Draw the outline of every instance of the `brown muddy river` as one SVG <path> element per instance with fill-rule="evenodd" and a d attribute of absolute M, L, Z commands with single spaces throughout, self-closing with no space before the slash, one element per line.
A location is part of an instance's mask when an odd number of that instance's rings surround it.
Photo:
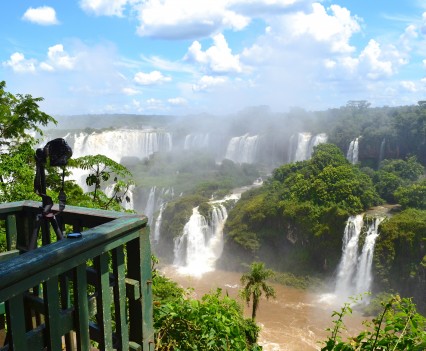
<path fill-rule="evenodd" d="M 339 305 L 333 305 L 327 296 L 280 285 L 273 284 L 277 296 L 275 300 L 261 300 L 256 320 L 262 328 L 259 342 L 263 347 L 265 351 L 302 351 L 319 350 L 323 344 L 319 341 L 325 340 L 329 334 L 325 329 L 332 326 L 332 311 L 341 309 Z M 184 287 L 194 287 L 194 297 L 198 297 L 219 287 L 228 292 L 230 296 L 237 297 L 240 286 L 240 273 L 220 271 L 207 272 L 200 278 L 180 274 L 174 267 L 170 266 L 162 268 L 164 274 Z M 344 321 L 351 336 L 363 329 L 362 322 L 365 318 L 355 312 L 352 316 L 348 316 Z M 251 314 L 251 308 L 245 307 L 245 314 L 248 318 Z"/>

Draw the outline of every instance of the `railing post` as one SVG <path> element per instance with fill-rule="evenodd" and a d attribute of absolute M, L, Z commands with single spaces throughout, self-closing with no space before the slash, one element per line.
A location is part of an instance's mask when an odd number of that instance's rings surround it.
<path fill-rule="evenodd" d="M 112 346 L 111 305 L 111 296 L 109 280 L 108 253 L 104 253 L 94 259 L 95 264 L 97 284 L 96 288 L 97 296 L 96 302 L 97 318 L 98 325 L 100 329 L 100 334 L 101 340 L 99 345 L 101 350 L 112 350 Z"/>
<path fill-rule="evenodd" d="M 77 346 L 77 351 L 84 351 L 89 350 L 90 345 L 89 328 L 89 316 L 88 301 L 86 268 L 86 264 L 81 264 L 74 269 L 74 293 L 75 315 L 75 323 Z"/>
<path fill-rule="evenodd" d="M 12 250 L 16 249 L 17 241 L 16 217 L 13 213 L 12 215 L 8 215 L 6 219 L 6 238 L 7 250 Z"/>
<path fill-rule="evenodd" d="M 115 319 L 116 331 L 118 347 L 118 350 L 123 351 L 127 351 L 129 348 L 129 340 L 126 310 L 126 296 L 125 273 L 125 259 L 123 246 L 120 246 L 112 251 L 113 270 L 113 274 L 115 278 L 114 293 Z"/>
<path fill-rule="evenodd" d="M 149 228 L 145 227 L 140 230 L 140 234 L 138 238 L 131 241 L 127 244 L 128 262 L 130 263 L 127 268 L 128 272 L 128 277 L 135 280 L 140 281 L 140 298 L 136 300 L 129 299 L 129 326 L 130 324 L 129 337 L 130 341 L 141 344 L 143 351 L 154 351 L 153 309 L 152 306 L 152 283 L 151 260 L 151 254 L 149 236 Z M 140 264 L 135 264 L 137 262 Z"/>

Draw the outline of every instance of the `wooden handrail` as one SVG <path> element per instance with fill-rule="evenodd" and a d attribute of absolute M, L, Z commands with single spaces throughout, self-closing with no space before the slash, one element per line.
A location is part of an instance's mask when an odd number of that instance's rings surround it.
<path fill-rule="evenodd" d="M 6 327 L 8 338 L 0 350 L 42 350 L 46 347 L 50 350 L 61 350 L 64 339 L 66 350 L 88 350 L 90 341 L 96 341 L 100 350 L 154 350 L 153 337 L 151 277 L 151 255 L 147 217 L 109 211 L 68 206 L 61 216 L 64 223 L 83 228 L 91 228 L 82 232 L 81 238 L 61 240 L 0 262 L 0 300 L 6 303 Z M 24 242 L 26 233 L 19 232 L 31 228 L 32 217 L 39 212 L 40 203 L 32 201 L 26 201 L 0 205 L 0 220 L 11 221 L 11 217 L 16 216 L 16 225 L 11 225 L 10 233 L 17 236 L 17 241 Z M 89 301 L 96 300 L 95 306 Z M 132 293 L 126 296 L 126 290 Z"/>

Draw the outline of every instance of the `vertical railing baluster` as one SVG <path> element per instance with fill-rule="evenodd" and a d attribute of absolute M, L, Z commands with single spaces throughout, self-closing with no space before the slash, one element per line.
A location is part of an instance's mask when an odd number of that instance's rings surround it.
<path fill-rule="evenodd" d="M 130 323 L 129 338 L 132 341 L 142 345 L 144 351 L 154 350 L 154 336 L 152 314 L 152 284 L 151 257 L 149 235 L 149 228 L 145 227 L 140 230 L 140 234 L 138 238 L 131 241 L 127 244 L 128 261 L 127 268 L 129 278 L 134 279 L 140 282 L 141 298 L 135 301 L 129 300 L 129 319 Z"/>
<path fill-rule="evenodd" d="M 87 281 L 86 264 L 81 264 L 74 269 L 74 280 L 73 285 L 74 293 L 75 321 L 77 348 L 78 351 L 85 351 L 89 350 L 90 346 L 89 327 L 89 310 L 88 306 Z"/>
<path fill-rule="evenodd" d="M 108 253 L 104 253 L 95 258 L 95 268 L 97 272 L 97 302 L 97 311 L 98 325 L 100 329 L 101 337 L 100 350 L 112 350 L 112 339 L 111 316 L 111 295 L 109 281 Z"/>
<path fill-rule="evenodd" d="M 59 310 L 60 312 L 60 305 L 59 303 L 60 299 L 59 294 L 58 277 L 56 276 L 45 282 L 44 286 L 45 306 L 45 312 L 47 339 L 48 350 L 53 351 L 62 350 L 62 336 L 59 331 L 60 319 Z"/>
<path fill-rule="evenodd" d="M 129 346 L 126 306 L 126 297 L 125 274 L 125 263 L 123 246 L 120 246 L 112 251 L 113 273 L 115 277 L 114 294 L 115 317 L 116 327 L 117 344 L 118 350 L 127 351 Z"/>
<path fill-rule="evenodd" d="M 8 215 L 6 219 L 6 240 L 7 250 L 12 250 L 16 249 L 17 239 L 16 217 L 13 213 L 13 215 Z"/>
<path fill-rule="evenodd" d="M 7 323 L 9 336 L 11 337 L 12 350 L 16 351 L 23 350 L 27 350 L 27 346 L 25 324 L 25 318 L 23 298 L 23 293 L 18 295 L 10 298 L 6 303 Z"/>
<path fill-rule="evenodd" d="M 60 291 L 60 297 L 62 310 L 65 310 L 70 308 L 71 306 L 70 295 L 70 282 L 68 277 L 67 274 L 64 274 L 59 277 Z M 75 332 L 71 331 L 68 333 L 66 333 L 64 338 L 65 340 L 66 349 L 69 350 L 74 350 L 75 348 L 74 337 L 74 333 Z"/>

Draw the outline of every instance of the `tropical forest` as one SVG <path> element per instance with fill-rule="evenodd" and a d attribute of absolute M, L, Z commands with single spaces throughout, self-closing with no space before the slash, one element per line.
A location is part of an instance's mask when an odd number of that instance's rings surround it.
<path fill-rule="evenodd" d="M 40 109 L 41 97 L 10 93 L 4 81 L 0 85 L 0 203 L 41 199 L 34 190 L 35 150 L 56 138 L 63 138 L 72 149 L 72 155 L 64 171 L 47 165 L 47 194 L 58 204 L 63 190 L 67 195 L 67 205 L 95 208 L 147 215 L 150 230 L 151 264 L 153 280 L 153 312 L 156 350 L 426 350 L 426 102 L 419 101 L 407 106 L 373 108 L 368 101 L 354 100 L 341 107 L 320 111 L 308 111 L 299 106 L 282 113 L 273 112 L 266 106 L 249 107 L 233 115 L 217 116 L 207 114 L 182 116 L 113 114 L 103 115 L 50 116 Z M 6 251 L 6 228 L 1 226 L 0 251 Z"/>

